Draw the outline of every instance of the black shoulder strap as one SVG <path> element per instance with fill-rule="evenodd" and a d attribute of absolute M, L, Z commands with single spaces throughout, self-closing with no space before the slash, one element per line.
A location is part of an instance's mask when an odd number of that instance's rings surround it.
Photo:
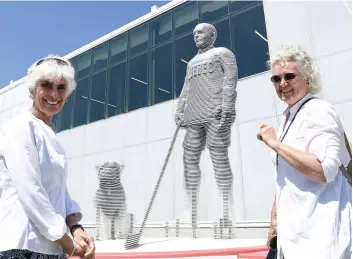
<path fill-rule="evenodd" d="M 280 140 L 282 142 L 288 131 L 292 124 L 295 119 L 296 116 L 299 112 L 302 107 L 309 101 L 317 97 L 312 97 L 308 99 L 303 102 L 299 107 L 290 123 L 286 130 L 284 134 L 282 134 L 282 136 Z"/>

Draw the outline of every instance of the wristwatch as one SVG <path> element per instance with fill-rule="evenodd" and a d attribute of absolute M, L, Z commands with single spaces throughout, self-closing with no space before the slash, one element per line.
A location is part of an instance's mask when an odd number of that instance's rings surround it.
<path fill-rule="evenodd" d="M 78 228 L 81 228 L 84 232 L 84 229 L 82 225 L 78 224 L 75 224 L 70 227 L 70 232 L 73 236 L 73 232 Z"/>

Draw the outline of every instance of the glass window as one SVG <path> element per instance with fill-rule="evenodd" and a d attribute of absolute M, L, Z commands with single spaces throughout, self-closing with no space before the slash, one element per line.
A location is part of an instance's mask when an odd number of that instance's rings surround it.
<path fill-rule="evenodd" d="M 195 1 L 191 1 L 193 2 L 188 2 L 179 7 L 178 6 L 175 10 L 174 16 L 175 22 L 175 34 L 176 36 L 181 34 L 184 33 L 192 31 L 197 24 L 198 22 L 198 13 L 197 2 Z"/>
<path fill-rule="evenodd" d="M 228 1 L 199 1 L 200 9 L 201 15 L 200 13 L 200 18 L 201 22 L 208 22 L 213 21 L 224 16 L 228 14 Z"/>
<path fill-rule="evenodd" d="M 140 108 L 148 106 L 148 81 L 147 74 L 148 76 L 147 59 L 147 53 L 138 56 L 130 59 L 130 73 L 128 95 L 128 112 Z"/>
<path fill-rule="evenodd" d="M 74 68 L 76 71 L 77 69 L 77 63 L 76 65 L 77 61 L 76 63 L 76 57 L 70 59 L 69 60 Z"/>
<path fill-rule="evenodd" d="M 152 44 L 155 45 L 171 38 L 172 26 L 171 12 L 170 12 L 166 14 L 165 14 L 160 17 L 156 18 L 151 21 L 152 33 Z"/>
<path fill-rule="evenodd" d="M 159 103 L 165 101 L 172 99 L 173 95 L 172 88 L 172 44 L 170 43 L 157 48 L 153 52 L 153 60 L 152 58 L 153 66 L 153 79 L 152 77 L 153 83 L 152 82 L 153 89 L 153 104 Z"/>
<path fill-rule="evenodd" d="M 197 49 L 194 42 L 193 38 L 193 34 L 190 34 L 186 36 L 175 41 L 175 62 L 174 69 L 175 67 L 176 87 L 176 97 L 180 97 L 179 96 L 184 84 L 184 80 L 186 75 L 187 64 L 197 53 Z"/>
<path fill-rule="evenodd" d="M 88 95 L 89 78 L 85 78 L 85 79 L 78 81 L 77 86 L 75 93 L 75 100 L 73 116 L 73 125 L 74 127 L 86 124 L 87 118 Z"/>
<path fill-rule="evenodd" d="M 93 56 L 93 71 L 97 71 L 107 66 L 108 54 L 108 43 L 106 43 L 104 44 L 99 46 L 94 49 Z"/>
<path fill-rule="evenodd" d="M 72 110 L 73 102 L 74 91 L 67 99 L 65 103 L 61 112 L 60 131 L 61 131 L 72 128 L 71 127 Z"/>
<path fill-rule="evenodd" d="M 229 25 L 229 21 L 228 16 L 227 18 L 221 21 L 219 21 L 215 24 L 214 25 L 217 31 L 217 38 L 215 44 L 216 47 L 224 47 L 230 50 L 231 50 L 230 30 Z"/>
<path fill-rule="evenodd" d="M 129 54 L 130 56 L 142 51 L 148 48 L 148 23 L 144 23 L 144 24 L 135 28 L 130 31 L 130 50 Z"/>
<path fill-rule="evenodd" d="M 125 33 L 125 34 L 117 36 L 117 37 L 111 40 L 110 45 L 110 63 L 113 63 L 125 60 L 126 59 L 127 51 L 127 41 L 128 43 L 127 33 Z"/>
<path fill-rule="evenodd" d="M 110 68 L 110 82 L 108 96 L 108 117 L 109 117 L 126 112 L 125 111 L 125 101 L 126 69 L 126 62 L 123 62 Z"/>
<path fill-rule="evenodd" d="M 263 1 L 252 1 L 236 0 L 231 0 L 230 2 L 230 6 L 231 12 L 233 12 L 238 11 L 242 9 L 258 3 L 260 3 Z"/>
<path fill-rule="evenodd" d="M 232 29 L 232 35 L 235 53 L 239 70 L 238 72 L 239 78 L 245 77 L 268 70 L 266 67 L 266 62 L 268 59 L 268 44 L 262 37 L 267 38 L 266 28 L 265 23 L 263 5 L 259 4 L 250 8 L 244 12 L 234 14 L 231 19 Z"/>
<path fill-rule="evenodd" d="M 86 76 L 90 74 L 91 66 L 91 51 L 87 51 L 89 52 L 86 52 L 77 57 L 77 74 L 78 78 L 81 78 Z"/>
<path fill-rule="evenodd" d="M 57 113 L 53 116 L 52 121 L 52 122 L 54 126 L 55 131 L 57 134 L 60 130 L 60 126 L 59 124 L 60 122 L 61 112 L 60 112 L 58 113 Z"/>
<path fill-rule="evenodd" d="M 92 122 L 106 118 L 105 117 L 105 102 L 106 98 L 105 98 L 107 74 L 106 70 L 104 70 L 92 76 L 91 86 L 90 107 L 90 115 L 89 122 Z"/>

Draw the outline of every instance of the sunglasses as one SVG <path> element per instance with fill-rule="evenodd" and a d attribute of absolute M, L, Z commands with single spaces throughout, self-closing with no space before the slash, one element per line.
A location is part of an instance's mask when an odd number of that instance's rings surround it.
<path fill-rule="evenodd" d="M 284 78 L 285 81 L 289 81 L 294 79 L 295 77 L 296 79 L 296 75 L 293 73 L 287 73 L 285 74 L 284 74 L 282 78 L 281 76 L 275 75 L 271 77 L 271 81 L 274 83 L 279 83 L 282 79 L 283 78 Z"/>
<path fill-rule="evenodd" d="M 45 61 L 52 60 L 56 61 L 58 65 L 68 65 L 66 66 L 70 65 L 65 61 L 57 58 L 44 58 L 40 60 L 39 60 L 36 65 L 37 66 L 44 62 Z"/>

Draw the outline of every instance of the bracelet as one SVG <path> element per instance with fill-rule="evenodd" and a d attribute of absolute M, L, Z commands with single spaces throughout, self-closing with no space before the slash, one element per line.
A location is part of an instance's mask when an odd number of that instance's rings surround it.
<path fill-rule="evenodd" d="M 67 258 L 69 258 L 73 256 L 76 248 L 76 245 L 74 240 L 72 240 L 73 242 L 73 249 L 71 253 Z"/>

